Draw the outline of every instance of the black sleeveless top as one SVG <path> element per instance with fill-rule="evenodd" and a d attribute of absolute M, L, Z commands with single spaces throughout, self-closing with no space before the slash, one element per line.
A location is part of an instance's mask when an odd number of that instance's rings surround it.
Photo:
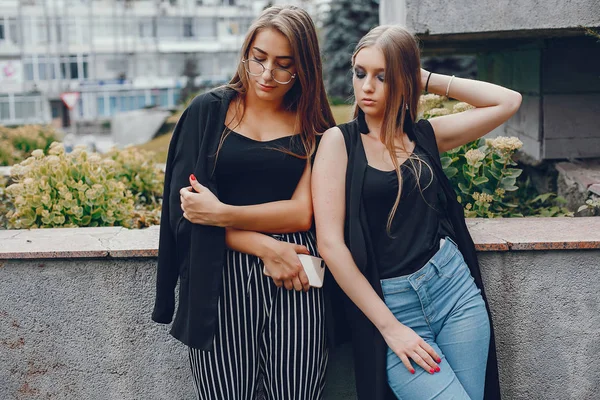
<path fill-rule="evenodd" d="M 293 155 L 288 152 L 302 156 L 305 154 L 300 135 L 287 136 L 267 141 L 256 141 L 231 130 L 225 139 L 217 157 L 215 173 L 219 194 L 219 199 L 226 204 L 238 206 L 259 204 L 282 200 L 290 200 L 306 167 L 306 160 Z"/>
<path fill-rule="evenodd" d="M 417 144 L 414 150 L 413 159 L 408 159 L 401 165 L 402 187 L 400 202 L 393 218 L 389 234 L 387 230 L 388 218 L 396 199 L 398 188 L 398 179 L 395 171 L 383 171 L 367 165 L 363 186 L 363 199 L 365 206 L 369 231 L 372 239 L 374 255 L 381 280 L 410 274 L 420 269 L 440 249 L 440 239 L 447 236 L 454 237 L 452 230 L 443 212 L 445 205 L 440 201 L 441 186 L 432 171 L 433 165 L 425 151 Z"/>

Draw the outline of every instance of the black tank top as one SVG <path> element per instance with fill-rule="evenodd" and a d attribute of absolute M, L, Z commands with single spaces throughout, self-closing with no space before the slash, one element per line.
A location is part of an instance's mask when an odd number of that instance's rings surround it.
<path fill-rule="evenodd" d="M 305 154 L 300 135 L 287 136 L 268 141 L 258 141 L 232 131 L 227 136 L 218 154 L 215 172 L 220 200 L 224 203 L 237 206 L 259 204 L 282 200 L 290 200 L 306 166 L 306 160 L 286 153 L 285 151 L 300 155 Z"/>
<path fill-rule="evenodd" d="M 453 237 L 450 225 L 441 211 L 445 206 L 439 198 L 441 188 L 431 169 L 424 164 L 419 167 L 419 160 L 408 160 L 401 165 L 402 183 L 402 191 L 400 201 L 392 222 L 389 235 L 387 231 L 388 217 L 397 196 L 398 186 L 396 171 L 382 171 L 367 165 L 363 186 L 363 196 L 373 248 L 380 279 L 396 277 L 410 274 L 421 268 L 439 249 L 439 239 L 448 236 Z M 431 167 L 432 164 L 425 151 L 418 144 L 412 153 Z M 419 174 L 420 189 L 417 183 L 415 169 Z"/>

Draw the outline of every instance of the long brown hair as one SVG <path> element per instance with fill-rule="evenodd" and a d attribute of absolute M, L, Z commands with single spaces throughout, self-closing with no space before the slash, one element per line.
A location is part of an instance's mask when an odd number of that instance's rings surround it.
<path fill-rule="evenodd" d="M 249 29 L 241 49 L 237 71 L 227 86 L 237 92 L 236 107 L 233 119 L 240 122 L 244 114 L 244 99 L 249 86 L 247 73 L 242 61 L 248 58 L 250 47 L 257 33 L 263 29 L 275 29 L 287 38 L 292 49 L 292 55 L 295 61 L 297 78 L 293 81 L 293 87 L 286 93 L 283 103 L 285 108 L 296 113 L 295 129 L 299 129 L 306 157 L 310 157 L 314 153 L 316 145 L 316 134 L 321 133 L 335 125 L 335 121 L 328 102 L 323 81 L 322 65 L 317 36 L 313 21 L 306 11 L 296 6 L 273 6 L 265 9 L 262 13 L 253 23 Z M 230 130 L 226 129 L 221 139 L 219 150 Z"/>
<path fill-rule="evenodd" d="M 384 55 L 385 63 L 384 81 L 386 102 L 380 135 L 380 139 L 388 151 L 397 174 L 399 185 L 398 193 L 393 207 L 388 217 L 387 228 L 388 234 L 401 197 L 402 185 L 401 172 L 397 157 L 399 150 L 408 155 L 403 143 L 400 147 L 394 140 L 403 129 L 408 118 L 412 124 L 417 114 L 418 103 L 422 88 L 420 77 L 420 52 L 417 40 L 414 36 L 402 27 L 393 25 L 383 25 L 374 28 L 370 31 L 360 40 L 355 49 L 352 58 L 352 62 L 354 66 L 355 58 L 359 51 L 367 47 L 375 47 L 380 49 Z M 417 183 L 422 193 L 419 179 L 423 164 L 431 170 L 429 165 L 413 153 L 408 158 L 416 177 Z M 359 115 L 359 106 L 355 103 L 354 118 Z"/>

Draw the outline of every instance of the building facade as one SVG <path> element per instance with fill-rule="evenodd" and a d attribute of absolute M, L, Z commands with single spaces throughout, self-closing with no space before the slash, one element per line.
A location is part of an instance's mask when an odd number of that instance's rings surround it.
<path fill-rule="evenodd" d="M 228 81 L 236 68 L 238 52 L 250 23 L 266 3 L 246 0 L 0 0 L 0 125 L 13 125 L 31 123 L 52 123 L 57 126 L 68 126 L 72 120 L 93 121 L 107 119 L 119 112 L 154 106 L 173 107 L 178 103 L 182 88 L 186 86 L 188 79 L 193 78 L 197 86 L 212 86 Z M 70 112 L 61 97 L 64 93 L 76 93 L 77 101 Z"/>

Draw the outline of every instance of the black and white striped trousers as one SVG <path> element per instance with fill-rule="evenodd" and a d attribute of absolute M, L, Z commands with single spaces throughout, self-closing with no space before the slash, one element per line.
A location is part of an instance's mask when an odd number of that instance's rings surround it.
<path fill-rule="evenodd" d="M 271 278 L 263 275 L 263 262 L 257 257 L 228 249 L 223 274 L 223 287 L 219 301 L 218 323 L 212 352 L 189 348 L 189 356 L 197 398 L 201 400 L 254 400 L 257 392 L 265 392 L 268 400 L 316 400 L 322 398 L 328 354 L 326 345 L 323 294 L 321 289 L 311 288 L 307 293 L 276 287 Z M 277 239 L 307 246 L 312 255 L 317 255 L 314 235 L 309 232 L 272 235 Z"/>

